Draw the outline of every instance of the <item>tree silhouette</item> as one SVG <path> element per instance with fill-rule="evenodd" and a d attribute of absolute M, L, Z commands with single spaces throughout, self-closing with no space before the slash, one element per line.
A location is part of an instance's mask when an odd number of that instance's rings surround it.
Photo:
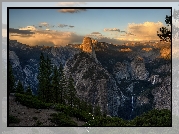
<path fill-rule="evenodd" d="M 24 94 L 24 89 L 22 84 L 21 81 L 18 81 L 18 83 L 16 89 L 16 93 Z"/>
<path fill-rule="evenodd" d="M 171 28 L 170 29 L 166 27 L 162 27 L 161 26 L 160 31 L 161 32 L 157 31 L 157 35 L 159 36 L 161 42 L 162 41 L 171 42 L 172 35 L 171 32 Z M 168 27 L 170 26 L 171 27 L 172 17 L 167 15 L 166 16 L 165 21 Z"/>
<path fill-rule="evenodd" d="M 11 67 L 10 61 L 8 62 L 9 70 L 8 68 L 9 74 L 8 79 L 9 85 L 8 83 L 9 89 L 9 93 L 12 92 L 16 91 L 15 90 L 15 86 L 14 88 L 15 85 L 15 81 L 12 69 L 12 65 Z"/>

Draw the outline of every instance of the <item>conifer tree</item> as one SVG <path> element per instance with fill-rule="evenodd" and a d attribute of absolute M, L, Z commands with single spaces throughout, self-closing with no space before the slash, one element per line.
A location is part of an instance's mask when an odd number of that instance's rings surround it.
<path fill-rule="evenodd" d="M 101 116 L 101 113 L 99 105 L 97 106 L 95 106 L 94 109 L 94 115 L 97 116 Z"/>
<path fill-rule="evenodd" d="M 9 82 L 8 87 L 9 85 L 9 93 L 12 92 L 16 91 L 15 90 L 15 81 L 12 69 L 12 65 L 11 67 L 10 61 L 8 62 L 9 70 L 8 68 L 9 73 L 8 82 Z"/>
<path fill-rule="evenodd" d="M 40 99 L 44 101 L 45 97 L 45 88 L 44 90 L 46 82 L 45 77 L 45 59 L 43 53 L 41 53 L 40 57 L 39 70 L 38 77 L 37 77 L 39 82 L 38 93 L 39 100 Z"/>
<path fill-rule="evenodd" d="M 30 86 L 29 85 L 25 93 L 27 95 L 32 95 L 32 91 Z"/>
<path fill-rule="evenodd" d="M 75 102 L 76 93 L 76 90 L 73 84 L 74 82 L 73 77 L 72 79 L 71 75 L 68 81 L 68 100 L 70 104 L 71 108 L 74 104 Z"/>
<path fill-rule="evenodd" d="M 60 83 L 59 87 L 60 97 L 59 96 L 60 100 L 60 103 L 64 104 L 67 102 L 65 102 L 67 99 L 67 84 L 65 76 L 63 70 L 62 66 L 61 65 L 59 69 L 60 79 Z"/>
<path fill-rule="evenodd" d="M 52 69 L 51 62 L 48 56 L 47 57 L 46 62 L 45 66 L 46 64 L 45 69 L 45 98 L 46 102 L 50 102 L 52 97 L 53 97 L 53 95 L 51 83 L 51 79 Z"/>
<path fill-rule="evenodd" d="M 56 103 L 60 102 L 59 101 L 59 89 L 60 75 L 56 66 L 53 68 L 52 82 L 53 96 L 54 99 L 52 100 Z"/>
<path fill-rule="evenodd" d="M 24 89 L 22 84 L 21 81 L 18 81 L 18 83 L 16 89 L 16 93 L 24 94 Z"/>

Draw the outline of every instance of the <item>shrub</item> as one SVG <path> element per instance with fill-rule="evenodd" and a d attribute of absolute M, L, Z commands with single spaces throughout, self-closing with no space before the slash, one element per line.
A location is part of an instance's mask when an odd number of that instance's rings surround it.
<path fill-rule="evenodd" d="M 9 116 L 9 123 L 19 123 L 20 121 L 20 119 L 14 116 L 10 115 Z"/>
<path fill-rule="evenodd" d="M 19 101 L 21 104 L 31 108 L 44 109 L 48 108 L 53 104 L 51 103 L 45 103 L 41 101 L 35 96 L 28 95 L 16 93 L 15 95 L 16 97 L 16 101 Z"/>
<path fill-rule="evenodd" d="M 52 118 L 51 117 L 51 122 L 52 122 L 58 125 L 59 126 L 72 126 L 70 127 L 74 126 L 78 126 L 77 123 L 72 120 L 71 119 L 70 117 L 63 113 L 59 113 L 57 114 L 51 114 Z"/>

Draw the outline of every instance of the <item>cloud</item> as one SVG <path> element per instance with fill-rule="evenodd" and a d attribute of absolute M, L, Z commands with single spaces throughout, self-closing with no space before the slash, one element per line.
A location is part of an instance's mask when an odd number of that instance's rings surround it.
<path fill-rule="evenodd" d="M 81 43 L 83 39 L 83 36 L 80 36 L 72 32 L 66 32 L 51 30 L 48 29 L 44 30 L 37 30 L 32 32 L 34 32 L 33 36 L 23 35 L 25 34 L 20 32 L 24 30 L 20 30 L 16 29 L 14 32 L 19 34 L 12 34 L 10 35 L 10 39 L 14 40 L 18 40 L 19 42 L 33 46 L 38 45 L 55 46 L 64 46 L 71 43 Z M 10 29 L 13 30 L 15 29 Z"/>
<path fill-rule="evenodd" d="M 83 4 L 86 4 L 86 2 L 58 2 L 58 6 L 79 6 Z"/>
<path fill-rule="evenodd" d="M 116 28 L 105 28 L 104 31 L 115 31 L 120 32 L 120 29 Z"/>
<path fill-rule="evenodd" d="M 75 26 L 69 25 L 70 28 L 73 28 Z"/>
<path fill-rule="evenodd" d="M 36 26 L 26 26 L 28 27 L 20 28 L 18 29 L 20 30 L 24 30 L 31 31 L 38 30 L 34 27 Z"/>
<path fill-rule="evenodd" d="M 93 32 L 90 34 L 102 34 L 98 32 L 97 32 Z"/>
<path fill-rule="evenodd" d="M 41 22 L 40 25 L 41 26 L 49 27 L 49 24 L 46 22 Z"/>
<path fill-rule="evenodd" d="M 62 9 L 58 10 L 59 12 L 64 13 L 77 13 L 81 11 L 86 11 L 86 9 Z"/>
<path fill-rule="evenodd" d="M 157 35 L 157 31 L 159 31 L 159 30 L 163 25 L 164 27 L 163 23 L 159 22 L 146 22 L 138 24 L 134 23 L 129 23 L 128 26 L 126 33 L 126 36 L 119 37 L 118 39 L 120 40 L 124 40 L 139 41 L 146 41 L 155 40 L 159 40 L 159 37 Z"/>
<path fill-rule="evenodd" d="M 69 25 L 63 24 L 59 24 L 58 27 L 63 28 L 68 26 Z"/>
<path fill-rule="evenodd" d="M 9 28 L 9 33 L 22 34 L 33 34 L 35 33 L 30 31 L 32 30 L 23 30 L 19 29 Z"/>
<path fill-rule="evenodd" d="M 93 32 L 90 34 L 85 35 L 92 38 L 96 38 L 95 39 L 97 38 L 98 39 L 103 37 L 101 33 L 97 32 Z"/>

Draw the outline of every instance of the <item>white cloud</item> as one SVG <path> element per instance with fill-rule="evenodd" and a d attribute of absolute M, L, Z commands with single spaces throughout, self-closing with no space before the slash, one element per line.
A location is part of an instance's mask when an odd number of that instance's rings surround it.
<path fill-rule="evenodd" d="M 116 28 L 105 28 L 104 31 L 116 31 L 120 32 L 120 29 Z"/>
<path fill-rule="evenodd" d="M 159 22 L 145 22 L 143 23 L 138 24 L 134 23 L 129 23 L 128 26 L 126 33 L 127 33 L 126 36 L 119 37 L 118 39 L 120 40 L 124 40 L 139 41 L 144 41 L 155 40 L 159 40 L 159 37 L 157 35 L 157 31 L 159 31 L 159 30 L 163 25 L 164 27 L 163 23 Z"/>
<path fill-rule="evenodd" d="M 49 24 L 46 22 L 41 22 L 40 25 L 42 26 L 49 27 Z"/>
<path fill-rule="evenodd" d="M 60 6 L 79 6 L 87 3 L 85 2 L 58 2 L 59 3 L 56 5 Z"/>
<path fill-rule="evenodd" d="M 38 30 L 33 26 L 27 26 L 23 28 L 19 28 L 19 30 L 29 30 L 33 31 Z"/>
<path fill-rule="evenodd" d="M 59 46 L 64 46 L 70 43 L 78 42 L 81 43 L 83 39 L 83 36 L 80 36 L 72 32 L 66 32 L 58 31 L 47 29 L 45 30 L 37 30 L 32 32 L 34 32 L 33 36 L 22 36 L 22 34 L 20 34 L 16 36 L 10 36 L 10 39 L 14 40 L 18 40 L 19 42 L 33 46 L 38 45 L 43 45 L 54 46 L 52 45 Z"/>

